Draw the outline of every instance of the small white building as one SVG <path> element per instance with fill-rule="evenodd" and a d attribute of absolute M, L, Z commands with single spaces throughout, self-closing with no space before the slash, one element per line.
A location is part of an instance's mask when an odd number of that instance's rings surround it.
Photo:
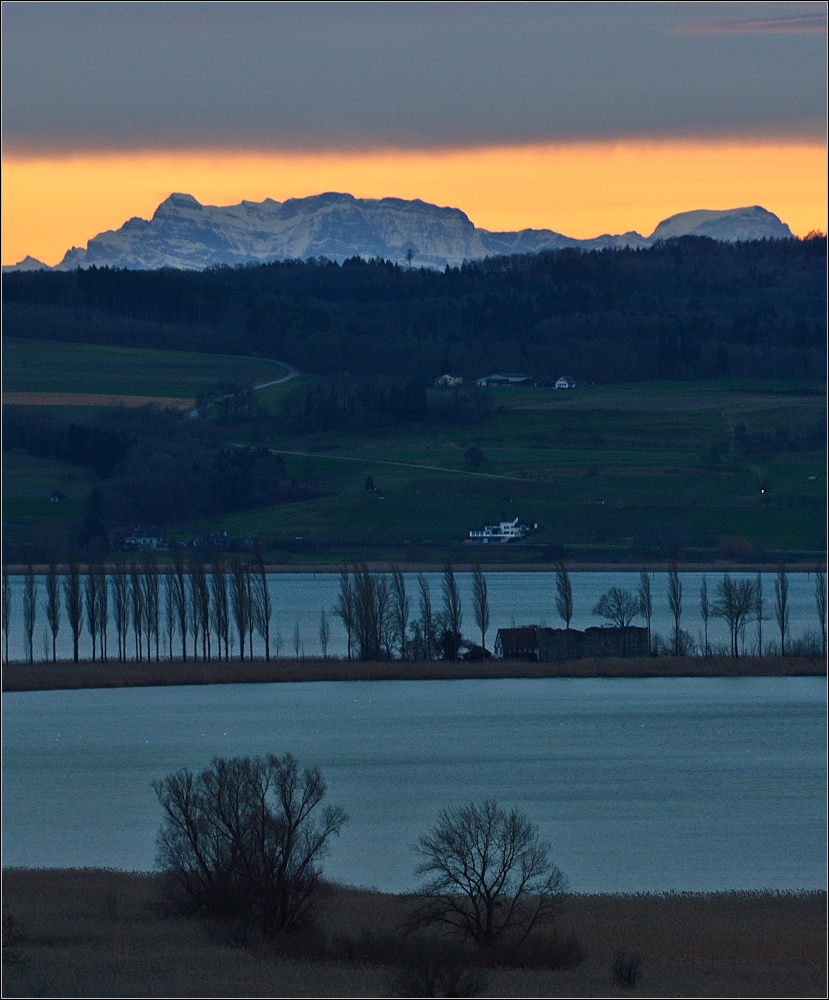
<path fill-rule="evenodd" d="M 454 376 L 448 374 L 444 374 L 435 380 L 434 385 L 439 388 L 451 388 L 459 386 L 463 384 L 463 378 Z"/>
<path fill-rule="evenodd" d="M 525 526 L 519 524 L 518 517 L 511 521 L 501 521 L 495 525 L 487 525 L 483 529 L 470 531 L 469 535 L 470 539 L 482 544 L 506 543 L 512 540 L 524 539 L 526 532 Z"/>
<path fill-rule="evenodd" d="M 531 380 L 527 375 L 518 373 L 496 373 L 489 376 L 485 376 L 476 380 L 476 384 L 481 387 L 517 386 L 530 384 Z"/>
<path fill-rule="evenodd" d="M 555 386 L 556 389 L 570 389 L 575 387 L 576 383 L 570 376 L 562 376 L 556 381 Z"/>

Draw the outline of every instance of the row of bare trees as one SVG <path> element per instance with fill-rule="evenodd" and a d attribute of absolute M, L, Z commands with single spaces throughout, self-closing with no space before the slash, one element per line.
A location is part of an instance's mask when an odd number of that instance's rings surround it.
<path fill-rule="evenodd" d="M 174 547 L 170 566 L 159 566 L 150 560 L 140 563 L 117 561 L 111 569 L 90 565 L 83 574 L 76 559 L 70 556 L 62 573 L 55 563 L 48 566 L 42 608 L 51 638 L 52 661 L 57 660 L 57 638 L 65 618 L 72 636 L 73 660 L 78 663 L 80 638 L 85 628 L 92 645 L 92 660 L 109 661 L 108 630 L 113 623 L 117 642 L 117 661 L 127 661 L 130 640 L 135 661 L 180 657 L 185 662 L 190 654 L 194 660 L 228 659 L 236 647 L 241 660 L 253 656 L 255 635 L 262 640 L 266 660 L 270 659 L 273 610 L 262 551 L 257 546 L 253 560 L 215 558 L 210 570 L 200 562 L 187 561 L 181 549 Z M 24 574 L 23 601 L 24 648 L 27 661 L 34 662 L 34 636 L 38 614 L 39 582 L 31 564 Z M 12 602 L 8 570 L 4 566 L 2 602 L 5 659 L 8 663 Z"/>
<path fill-rule="evenodd" d="M 443 659 L 457 660 L 463 646 L 482 656 L 490 623 L 487 581 L 479 566 L 473 567 L 473 617 L 481 637 L 480 648 L 464 638 L 462 633 L 463 611 L 461 598 L 453 567 L 445 563 L 441 584 L 441 607 L 434 609 L 429 581 L 422 572 L 417 575 L 416 610 L 412 605 L 412 598 L 408 595 L 404 575 L 397 567 L 392 567 L 390 574 L 372 573 L 364 563 L 344 567 L 340 574 L 340 589 L 334 613 L 342 622 L 346 633 L 348 658 L 369 661 L 394 658 L 421 660 Z"/>
<path fill-rule="evenodd" d="M 755 624 L 758 654 L 762 655 L 767 646 L 763 640 L 763 623 L 774 620 L 778 626 L 780 655 L 786 656 L 790 645 L 790 611 L 788 571 L 781 563 L 774 576 L 773 620 L 765 597 L 762 574 L 758 573 L 755 579 L 734 580 L 727 572 L 716 585 L 713 596 L 709 595 L 707 576 L 703 573 L 699 595 L 699 609 L 703 624 L 703 633 L 699 645 L 704 656 L 713 654 L 708 632 L 711 618 L 723 619 L 729 630 L 731 656 L 745 655 L 747 630 L 750 624 Z M 653 601 L 650 573 L 643 568 L 636 593 L 614 586 L 603 594 L 592 610 L 592 614 L 603 618 L 620 628 L 627 629 L 637 616 L 643 619 L 648 631 L 648 648 L 654 650 L 652 635 Z M 667 600 L 673 621 L 670 651 L 673 655 L 688 655 L 694 651 L 695 641 L 681 626 L 683 610 L 683 586 L 677 568 L 674 564 L 669 570 Z M 568 632 L 574 615 L 572 587 L 566 566 L 560 562 L 556 574 L 556 609 Z M 815 598 L 821 637 L 822 655 L 826 656 L 826 572 L 818 570 L 815 575 Z"/>

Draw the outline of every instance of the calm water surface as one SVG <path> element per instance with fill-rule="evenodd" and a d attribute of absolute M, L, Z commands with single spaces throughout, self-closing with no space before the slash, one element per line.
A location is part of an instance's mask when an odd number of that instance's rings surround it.
<path fill-rule="evenodd" d="M 4 695 L 3 864 L 9 866 L 103 866 L 147 870 L 154 866 L 154 840 L 161 815 L 149 782 L 183 766 L 202 768 L 213 756 L 292 751 L 302 763 L 319 764 L 329 784 L 329 801 L 344 806 L 352 818 L 327 863 L 328 874 L 341 881 L 396 891 L 413 885 L 411 843 L 446 805 L 489 796 L 524 809 L 553 845 L 553 856 L 578 892 L 825 887 L 826 874 L 826 681 L 816 678 L 742 678 L 738 679 L 518 680 L 285 684 L 28 693 Z"/>

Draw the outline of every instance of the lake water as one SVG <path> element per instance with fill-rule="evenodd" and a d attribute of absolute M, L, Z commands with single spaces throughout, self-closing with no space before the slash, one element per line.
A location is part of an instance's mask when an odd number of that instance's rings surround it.
<path fill-rule="evenodd" d="M 352 817 L 326 865 L 327 874 L 339 881 L 397 891 L 413 886 L 413 858 L 408 846 L 435 821 L 440 807 L 488 797 L 522 808 L 552 843 L 552 856 L 579 892 L 823 888 L 826 881 L 826 682 L 819 678 L 668 679 L 323 683 L 39 692 L 3 696 L 3 863 L 7 866 L 107 866 L 135 870 L 151 870 L 160 811 L 149 783 L 181 767 L 202 768 L 215 756 L 293 752 L 303 764 L 319 764 L 329 785 L 329 802 L 342 805 Z"/>
<path fill-rule="evenodd" d="M 320 656 L 319 629 L 320 614 L 323 607 L 330 613 L 337 601 L 340 580 L 336 574 L 274 574 L 268 579 L 273 606 L 272 652 L 281 644 L 281 654 L 294 656 L 294 629 L 298 625 L 305 655 Z M 497 629 L 513 625 L 536 624 L 562 627 L 555 611 L 554 573 L 487 573 L 492 624 L 486 642 L 491 650 Z M 575 615 L 572 627 L 580 629 L 601 624 L 590 612 L 602 593 L 612 586 L 637 591 L 639 572 L 590 573 L 571 573 Z M 790 636 L 796 638 L 818 629 L 813 573 L 789 574 Z M 698 611 L 702 573 L 682 573 L 683 605 L 682 625 L 696 640 L 702 636 L 702 621 Z M 668 639 L 673 623 L 667 603 L 667 573 L 652 573 L 653 630 Z M 10 658 L 22 661 L 25 655 L 22 610 L 23 579 L 15 576 L 12 580 L 12 626 L 10 632 Z M 36 659 L 51 658 L 51 640 L 42 606 L 45 596 L 44 580 L 40 578 L 34 649 Z M 472 611 L 472 582 L 470 573 L 456 574 L 463 605 L 463 633 L 478 642 Z M 779 641 L 774 615 L 774 574 L 763 574 L 766 621 L 763 628 L 763 644 Z M 332 618 L 330 656 L 346 655 L 346 634 L 338 618 Z M 709 622 L 709 643 L 722 646 L 728 654 L 728 630 L 723 620 L 713 619 Z M 72 658 L 71 634 L 64 614 L 57 645 L 58 658 Z M 427 575 L 435 611 L 441 606 L 441 573 Z M 405 575 L 414 615 L 418 613 L 417 583 L 414 575 Z M 91 657 L 91 644 L 84 628 L 80 645 L 81 657 Z M 715 587 L 723 575 L 708 573 L 709 600 L 715 599 Z M 747 649 L 756 648 L 756 626 L 750 625 L 747 634 Z M 117 650 L 114 625 L 109 630 L 109 650 Z M 734 574 L 733 579 L 756 578 L 756 574 Z M 261 642 L 257 641 L 257 655 L 262 655 Z M 128 649 L 132 656 L 132 637 Z"/>

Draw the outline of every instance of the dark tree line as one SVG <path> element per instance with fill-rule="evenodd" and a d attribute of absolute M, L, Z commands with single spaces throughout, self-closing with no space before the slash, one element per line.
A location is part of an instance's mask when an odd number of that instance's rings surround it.
<path fill-rule="evenodd" d="M 410 270 L 385 261 L 285 261 L 267 265 L 191 272 L 92 269 L 66 273 L 14 273 L 3 276 L 5 335 L 241 353 L 251 351 L 289 360 L 310 373 L 337 375 L 343 373 L 381 375 L 405 383 L 452 371 L 468 378 L 499 369 L 526 371 L 537 376 L 568 373 L 583 381 L 788 375 L 822 377 L 824 356 L 826 239 L 818 238 L 726 244 L 699 237 L 681 237 L 644 250 L 562 251 L 492 258 L 441 271 Z"/>

